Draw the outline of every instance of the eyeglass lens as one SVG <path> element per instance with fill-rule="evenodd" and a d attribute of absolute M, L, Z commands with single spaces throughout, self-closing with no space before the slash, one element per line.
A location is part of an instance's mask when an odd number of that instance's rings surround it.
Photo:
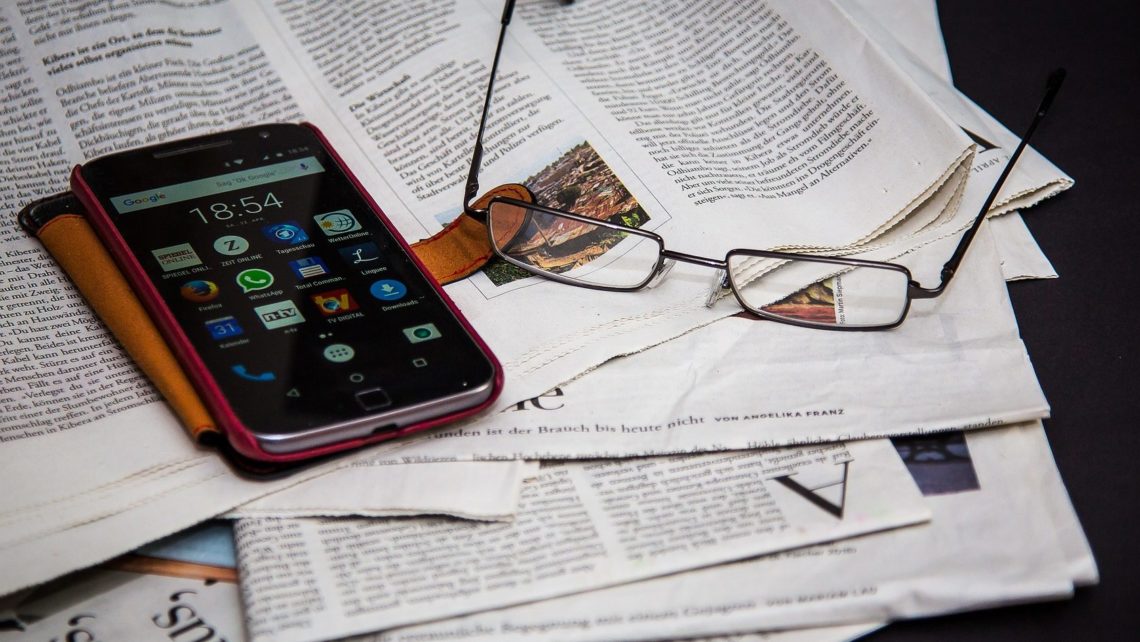
<path fill-rule="evenodd" d="M 782 320 L 824 327 L 869 328 L 893 325 L 901 321 L 908 307 L 909 278 L 903 271 L 877 266 L 851 266 L 807 259 L 783 260 L 734 254 L 728 258 L 728 270 L 733 287 L 744 306 L 751 311 Z"/>
<path fill-rule="evenodd" d="M 656 272 L 661 253 L 660 244 L 652 237 L 640 235 L 633 229 L 619 229 L 541 210 L 502 202 L 494 202 L 489 209 L 488 222 L 492 240 L 499 253 L 509 261 L 534 273 L 557 276 L 559 280 L 585 286 L 622 289 L 635 289 L 645 284 Z"/>

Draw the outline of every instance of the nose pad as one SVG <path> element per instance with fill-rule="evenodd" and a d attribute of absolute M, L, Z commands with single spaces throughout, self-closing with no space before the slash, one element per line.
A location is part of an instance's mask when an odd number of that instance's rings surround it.
<path fill-rule="evenodd" d="M 708 293 L 705 303 L 706 307 L 712 307 L 723 295 L 724 291 L 731 288 L 727 272 L 724 270 L 717 270 Z"/>
<path fill-rule="evenodd" d="M 645 287 L 652 288 L 658 285 L 671 270 L 675 264 L 675 260 L 671 259 L 666 259 L 657 270 L 655 274 Z"/>

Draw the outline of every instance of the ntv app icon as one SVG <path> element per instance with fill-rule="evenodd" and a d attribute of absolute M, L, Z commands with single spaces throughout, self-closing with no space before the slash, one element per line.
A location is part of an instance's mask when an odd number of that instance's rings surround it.
<path fill-rule="evenodd" d="M 275 329 L 302 323 L 306 320 L 293 301 L 286 300 L 254 308 L 255 313 L 267 329 Z"/>

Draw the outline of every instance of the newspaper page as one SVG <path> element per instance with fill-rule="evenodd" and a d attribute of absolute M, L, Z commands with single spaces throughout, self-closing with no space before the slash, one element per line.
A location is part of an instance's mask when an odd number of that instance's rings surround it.
<path fill-rule="evenodd" d="M 921 63 L 948 83 L 952 83 L 952 72 L 939 20 L 936 0 L 836 0 L 836 4 L 850 13 L 853 7 L 862 11 L 851 16 L 862 26 L 861 16 L 871 16 Z"/>
<path fill-rule="evenodd" d="M 729 318 L 646 351 L 610 362 L 587 375 L 492 417 L 423 436 L 410 448 L 395 455 L 397 461 L 418 461 L 417 457 L 493 459 L 507 457 L 553 458 L 608 457 L 759 447 L 983 427 L 1044 417 L 1049 409 L 1022 341 L 986 224 L 978 235 L 951 286 L 928 311 L 916 303 L 905 324 L 886 332 L 854 333 L 823 332 L 746 318 Z M 948 258 L 957 239 L 951 238 L 928 248 Z"/>
<path fill-rule="evenodd" d="M 185 640 L 200 642 L 245 642 L 245 635 L 238 587 L 232 583 L 199 581 L 156 575 L 99 570 L 89 572 L 54 591 L 38 593 L 14 604 L 9 618 L 0 607 L 0 642 L 35 639 L 75 642 L 102 640 L 128 640 L 134 642 L 165 642 Z M 879 624 L 838 626 L 720 638 L 724 642 L 839 642 L 853 639 L 876 629 Z"/>
<path fill-rule="evenodd" d="M 927 515 L 916 490 L 886 441 L 868 441 L 801 448 L 680 457 L 549 464 L 525 487 L 515 522 L 492 524 L 421 518 L 401 520 L 240 520 L 235 535 L 248 630 L 253 640 L 310 640 L 365 632 L 597 588 L 838 538 L 915 523 Z"/>
<path fill-rule="evenodd" d="M 0 642 L 31 639 L 68 641 L 127 640 L 138 642 L 169 642 L 173 640 L 196 640 L 200 642 L 238 642 L 245 640 L 238 587 L 234 583 L 104 570 L 94 570 L 71 579 L 66 587 L 55 587 L 54 591 L 29 596 L 15 606 L 19 628 L 12 630 L 0 630 Z"/>
<path fill-rule="evenodd" d="M 86 158 L 163 139 L 267 121 L 302 119 L 303 113 L 283 84 L 283 71 L 270 60 L 228 2 L 194 7 L 133 2 L 67 8 L 44 1 L 0 6 L 0 49 L 5 87 L 0 125 L 0 168 L 6 178 L 0 189 L 0 203 L 7 214 L 0 228 L 0 353 L 4 364 L 0 379 L 0 481 L 6 490 L 0 502 L 0 595 L 100 561 L 291 484 L 329 471 L 329 466 L 303 472 L 284 482 L 268 484 L 239 480 L 216 455 L 193 447 L 170 412 L 42 248 L 16 226 L 14 214 L 28 201 L 65 189 L 70 165 Z M 418 487 L 433 512 L 443 507 L 433 484 Z M 502 489 L 500 474 L 481 477 L 488 498 Z M 518 491 L 499 498 L 512 505 Z M 365 510 L 387 507 L 363 501 Z M 401 509 L 414 507 L 406 493 Z M 501 504 L 491 512 L 501 516 L 507 507 Z"/>
<path fill-rule="evenodd" d="M 859 65 L 835 61 L 842 46 L 858 47 L 864 37 L 830 4 L 748 4 L 746 14 L 689 11 L 673 28 L 635 29 L 640 13 L 661 10 L 639 4 L 571 6 L 520 3 L 506 46 L 489 129 L 483 185 L 522 181 L 533 188 L 541 202 L 632 222 L 645 229 L 704 245 L 683 248 L 722 256 L 752 229 L 763 228 L 764 247 L 848 245 L 879 235 L 909 214 L 921 212 L 925 225 L 951 213 L 970 153 L 970 143 L 881 54 L 869 51 Z M 502 7 L 493 2 L 433 3 L 422 12 L 409 12 L 404 4 L 335 6 L 311 0 L 260 3 L 260 13 L 243 4 L 266 47 L 277 41 L 279 56 L 295 56 L 306 78 L 296 81 L 322 89 L 304 99 L 307 114 L 338 123 L 330 135 L 378 173 L 370 186 L 409 238 L 426 236 L 456 215 Z M 661 55 L 697 64 L 693 77 L 728 68 L 718 60 L 696 60 L 691 42 L 682 52 L 663 33 L 687 34 L 709 20 L 710 50 L 742 35 L 723 31 L 743 19 L 766 35 L 741 51 L 740 62 L 721 82 L 772 76 L 770 103 L 818 88 L 823 95 L 842 84 L 828 102 L 811 99 L 812 109 L 782 116 L 764 110 L 763 119 L 782 119 L 788 136 L 765 146 L 792 146 L 800 161 L 774 160 L 761 196 L 749 196 L 733 184 L 681 190 L 702 171 L 718 174 L 726 149 L 697 149 L 681 165 L 650 156 L 634 121 L 616 119 L 568 69 L 568 56 L 554 52 L 538 34 L 555 28 L 555 21 L 620 14 L 628 29 L 622 40 L 646 55 L 642 68 Z M 633 295 L 572 289 L 496 265 L 450 288 L 449 292 L 475 323 L 511 373 L 502 405 L 541 393 L 613 355 L 643 348 L 726 314 L 727 310 L 701 310 L 709 275 L 701 267 L 678 267 L 659 287 Z M 709 103 L 722 103 L 710 81 L 694 84 L 693 121 Z M 645 103 L 659 113 L 671 107 L 669 93 L 631 84 L 628 92 L 649 90 Z M 811 125 L 833 130 L 825 147 L 805 152 Z M 772 67 L 792 50 L 802 57 L 791 77 Z M 592 246 L 556 261 L 594 260 L 604 248 Z M 883 188 L 867 190 L 863 169 L 872 166 Z M 918 142 L 920 158 L 900 159 L 895 152 Z M 718 136 L 752 138 L 750 130 L 763 126 L 753 119 L 748 128 Z M 440 114 L 471 127 L 443 127 L 435 120 Z M 605 34 L 582 32 L 584 43 L 606 42 Z M 823 201 L 843 203 L 844 212 L 815 206 Z M 350 55 L 337 49 L 342 42 L 360 42 Z M 811 172 L 829 175 L 808 190 Z M 428 159 L 443 168 L 440 172 L 419 169 Z M 826 223 L 811 220 L 820 211 L 833 212 Z M 590 52 L 591 59 L 610 60 L 613 53 Z M 752 163 L 742 151 L 730 155 L 739 163 Z M 846 192 L 853 183 L 862 183 L 859 197 Z M 781 38 L 796 42 L 774 54 Z M 384 36 L 404 44 L 379 47 Z M 844 166 L 809 169 L 816 161 Z M 938 206 L 922 208 L 939 192 Z M 518 318 L 536 318 L 535 324 L 517 324 Z M 781 173 L 787 189 L 773 187 Z M 428 152 L 442 142 L 447 153 Z"/>
<path fill-rule="evenodd" d="M 908 618 L 1070 596 L 1074 581 L 1095 581 L 1095 566 L 1072 512 L 1039 422 L 968 433 L 952 433 L 899 440 L 897 448 L 935 513 L 930 524 L 781 553 L 773 556 L 389 632 L 371 639 L 387 642 L 439 639 L 530 640 L 556 634 L 560 641 L 679 638 L 884 619 Z M 1067 533 L 1072 542 L 1060 543 L 1056 533 Z"/>
<path fill-rule="evenodd" d="M 143 469 L 138 478 L 121 479 L 102 486 L 82 486 L 92 453 L 101 452 L 99 444 L 87 451 L 78 450 L 58 458 L 75 466 L 59 468 L 66 473 L 63 479 L 44 480 L 43 469 L 54 470 L 59 461 L 47 467 L 33 458 L 18 456 L 4 462 L 4 509 L 0 516 L 0 596 L 100 562 L 186 528 L 262 496 L 325 474 L 332 475 L 321 487 L 324 500 L 300 489 L 281 501 L 259 506 L 257 514 L 353 514 L 351 500 L 360 514 L 382 514 L 397 509 L 404 514 L 456 514 L 484 519 L 500 519 L 508 516 L 519 498 L 517 482 L 532 467 L 524 462 L 467 462 L 493 465 L 458 469 L 429 463 L 409 474 L 422 481 L 413 488 L 394 487 L 379 489 L 361 481 L 367 470 L 380 464 L 347 469 L 341 482 L 331 465 L 300 472 L 288 479 L 271 482 L 246 480 L 233 474 L 216 457 L 199 455 L 183 440 L 186 456 L 181 465 Z M 101 426 L 75 434 L 114 439 L 118 433 Z M 27 487 L 41 480 L 54 486 L 51 493 Z M 448 495 L 459 481 L 468 486 L 460 496 L 451 499 Z M 486 495 L 467 506 L 457 504 L 459 497 Z M 12 454 L 37 453 L 14 443 Z M 458 481 L 450 477 L 459 471 L 466 471 Z M 27 496 L 40 498 L 37 503 L 27 502 Z"/>
<path fill-rule="evenodd" d="M 432 462 L 425 466 L 399 464 L 373 459 L 362 459 L 343 467 L 336 472 L 268 495 L 238 507 L 226 514 L 226 518 L 261 517 L 383 517 L 417 515 L 446 515 L 467 519 L 497 521 L 511 519 L 516 512 L 523 480 L 538 474 L 538 463 L 519 460 L 495 462 L 499 466 L 483 466 L 484 462 Z"/>
<path fill-rule="evenodd" d="M 882 38 L 884 30 L 919 63 L 947 84 L 951 83 L 951 69 L 940 27 L 935 0 L 837 0 L 837 4 L 851 13 L 851 17 L 866 31 L 874 32 L 873 37 Z M 1056 278 L 1057 274 L 1024 224 L 1019 212 L 1014 211 L 999 217 L 993 217 L 990 229 L 998 248 L 1003 274 L 1007 281 L 1041 278 Z M 887 51 L 893 58 L 899 56 L 899 50 L 888 46 Z"/>
<path fill-rule="evenodd" d="M 902 61 L 905 68 L 917 62 L 948 84 L 952 83 L 950 65 L 939 24 L 936 3 L 932 0 L 841 0 L 838 4 L 847 10 L 861 27 L 880 39 L 889 37 L 913 56 L 913 60 Z M 990 228 L 1001 258 L 1002 271 L 1007 281 L 1042 278 L 1057 278 L 1057 273 L 1024 224 L 1019 212 L 1014 211 L 999 217 L 993 217 Z M 896 61 L 902 54 L 902 50 L 893 45 L 887 45 L 887 51 Z"/>
<path fill-rule="evenodd" d="M 518 403 L 503 415 L 483 419 L 465 428 L 429 435 L 432 457 L 447 453 L 457 457 L 577 457 L 620 456 L 705 449 L 736 448 L 989 426 L 1044 417 L 1049 412 L 1020 339 L 1004 286 L 989 274 L 992 250 L 980 236 L 952 286 L 934 306 L 918 301 L 904 325 L 887 333 L 835 335 L 759 323 L 748 333 L 744 321 L 723 321 L 643 353 L 611 362 L 583 378 Z M 963 200 L 963 211 L 978 212 L 1018 138 L 945 84 L 928 78 L 924 86 L 962 122 L 1007 146 L 981 150 Z M 1028 200 L 1041 199 L 1071 185 L 1073 181 L 1046 159 L 1029 148 L 1010 180 Z M 959 237 L 950 235 L 897 260 L 910 268 L 922 283 L 937 283 L 938 270 L 951 253 Z M 624 407 L 630 381 L 638 381 L 638 395 L 652 394 L 652 401 L 629 409 L 629 421 L 611 428 L 597 419 L 614 407 Z M 1003 234 L 1007 251 L 1031 264 L 1040 253 L 1030 236 Z M 995 227 L 1007 230 L 1007 216 L 990 217 Z M 763 395 L 752 390 L 755 380 L 765 381 Z M 725 399 L 748 406 L 728 410 Z M 959 324 L 973 324 L 985 337 Z M 928 359 L 932 350 L 946 359 Z M 737 428 L 749 436 L 732 436 Z M 704 390 L 693 382 L 708 382 Z M 436 440 L 449 442 L 442 450 Z M 938 258 L 922 260 L 922 253 Z"/>
<path fill-rule="evenodd" d="M 1003 276 L 1007 281 L 1058 278 L 1058 274 L 1054 267 L 1033 238 L 1020 214 L 1014 212 L 1009 214 L 994 218 L 989 221 L 990 232 L 994 239 L 1000 259 Z"/>

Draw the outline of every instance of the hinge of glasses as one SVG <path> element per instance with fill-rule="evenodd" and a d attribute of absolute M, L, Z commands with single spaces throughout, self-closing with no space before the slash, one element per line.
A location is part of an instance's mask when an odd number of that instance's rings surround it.
<path fill-rule="evenodd" d="M 676 262 L 672 259 L 665 259 L 662 263 L 646 286 L 648 288 L 652 288 L 658 285 L 671 270 L 674 266 Z"/>
<path fill-rule="evenodd" d="M 725 291 L 732 289 L 727 272 L 724 270 L 717 270 L 707 296 L 705 303 L 706 307 L 711 307 L 723 296 Z"/>

